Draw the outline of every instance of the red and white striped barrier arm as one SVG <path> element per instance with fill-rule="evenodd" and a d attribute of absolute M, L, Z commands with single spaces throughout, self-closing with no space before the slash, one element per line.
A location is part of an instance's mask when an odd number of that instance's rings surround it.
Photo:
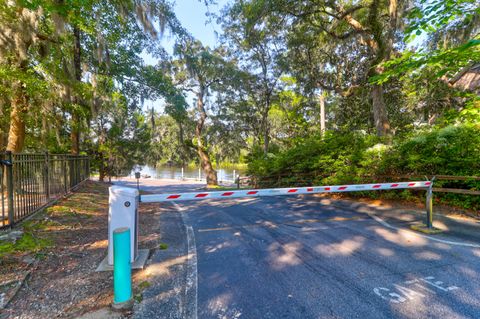
<path fill-rule="evenodd" d="M 433 182 L 427 181 L 419 181 L 415 182 L 382 183 L 374 184 L 339 185 L 331 186 L 318 186 L 308 187 L 286 188 L 260 189 L 241 190 L 187 193 L 165 194 L 141 195 L 140 201 L 145 203 L 177 201 L 232 198 L 270 196 L 285 195 L 310 194 L 323 193 L 346 192 L 382 190 L 407 189 L 422 189 L 429 188 Z"/>

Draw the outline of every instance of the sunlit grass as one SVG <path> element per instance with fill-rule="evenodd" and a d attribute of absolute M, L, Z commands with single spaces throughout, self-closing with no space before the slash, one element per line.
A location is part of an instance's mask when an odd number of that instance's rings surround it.
<path fill-rule="evenodd" d="M 78 191 L 67 198 L 61 200 L 56 204 L 45 209 L 17 226 L 16 229 L 24 232 L 16 241 L 12 239 L 0 241 L 0 257 L 19 255 L 34 253 L 37 255 L 41 255 L 43 251 L 55 245 L 56 238 L 61 235 L 62 231 L 83 227 L 95 216 L 103 213 L 108 207 L 108 186 L 100 183 L 85 183 Z"/>

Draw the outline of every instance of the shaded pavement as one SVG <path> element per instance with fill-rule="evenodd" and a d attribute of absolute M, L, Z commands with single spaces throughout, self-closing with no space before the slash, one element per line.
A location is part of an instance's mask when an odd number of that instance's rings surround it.
<path fill-rule="evenodd" d="M 176 248 L 166 250 L 163 256 L 153 256 L 152 265 L 162 263 L 171 272 L 157 275 L 158 282 L 145 292 L 144 301 L 137 312 L 137 317 L 182 318 L 197 312 L 200 318 L 480 318 L 480 254 L 479 225 L 474 221 L 453 220 L 445 217 L 437 217 L 437 225 L 449 231 L 430 237 L 407 230 L 409 225 L 419 221 L 425 216 L 414 212 L 374 208 L 362 203 L 333 200 L 316 196 L 280 196 L 231 200 L 208 200 L 193 202 L 182 202 L 177 205 L 161 204 L 172 210 L 171 225 L 185 223 L 173 233 L 161 225 L 160 230 L 171 235 Z M 192 270 L 188 267 L 187 227 L 192 227 L 196 250 L 197 295 L 187 289 Z M 144 189 L 159 192 L 191 190 L 197 186 L 173 185 L 176 189 L 154 185 Z M 166 296 L 178 294 L 175 302 L 168 298 L 157 298 L 161 294 Z M 168 264 L 169 260 L 180 260 L 177 264 Z"/>

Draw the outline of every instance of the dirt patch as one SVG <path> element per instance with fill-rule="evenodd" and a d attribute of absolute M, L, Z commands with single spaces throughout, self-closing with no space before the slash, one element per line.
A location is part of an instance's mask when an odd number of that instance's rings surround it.
<path fill-rule="evenodd" d="M 15 295 L 2 312 L 1 318 L 71 318 L 110 306 L 113 298 L 113 283 L 112 272 L 95 272 L 97 266 L 107 253 L 108 205 L 108 184 L 88 180 L 82 187 L 69 197 L 46 209 L 18 227 L 24 231 L 24 235 L 30 236 L 34 244 L 23 250 L 11 249 L 3 255 L 0 264 L 0 284 L 2 288 L 4 300 L 9 300 L 13 291 Z M 160 245 L 157 233 L 159 213 L 159 204 L 142 204 L 140 208 L 140 230 L 139 247 L 154 249 Z M 137 294 L 147 284 L 135 279 L 140 276 L 142 271 L 136 271 L 133 276 L 134 290 Z M 126 312 L 123 316 L 130 315 Z"/>

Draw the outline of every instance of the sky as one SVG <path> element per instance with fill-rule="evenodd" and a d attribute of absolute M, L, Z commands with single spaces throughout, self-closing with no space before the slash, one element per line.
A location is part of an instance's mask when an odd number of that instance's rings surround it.
<path fill-rule="evenodd" d="M 206 15 L 207 12 L 217 13 L 229 2 L 225 0 L 217 0 L 217 5 L 210 5 L 207 7 L 202 1 L 196 0 L 176 0 L 175 13 L 182 24 L 194 37 L 198 39 L 204 44 L 212 47 L 216 44 L 217 38 L 214 31 L 221 32 L 221 28 L 213 21 L 206 25 L 208 18 Z"/>
<path fill-rule="evenodd" d="M 177 0 L 175 4 L 174 10 L 177 17 L 183 26 L 185 28 L 197 39 L 201 41 L 205 45 L 211 47 L 215 47 L 218 39 L 216 33 L 221 33 L 221 28 L 213 21 L 209 22 L 209 18 L 206 16 L 207 12 L 217 13 L 230 1 L 226 0 L 216 0 L 217 4 L 206 6 L 202 0 Z M 173 51 L 174 40 L 167 32 L 162 39 L 161 42 L 165 49 L 171 54 Z M 145 100 L 144 110 L 149 109 L 153 106 L 156 111 L 163 112 L 163 101 L 157 101 Z M 147 54 L 143 54 L 142 56 L 146 64 L 155 65 L 158 61 Z"/>

